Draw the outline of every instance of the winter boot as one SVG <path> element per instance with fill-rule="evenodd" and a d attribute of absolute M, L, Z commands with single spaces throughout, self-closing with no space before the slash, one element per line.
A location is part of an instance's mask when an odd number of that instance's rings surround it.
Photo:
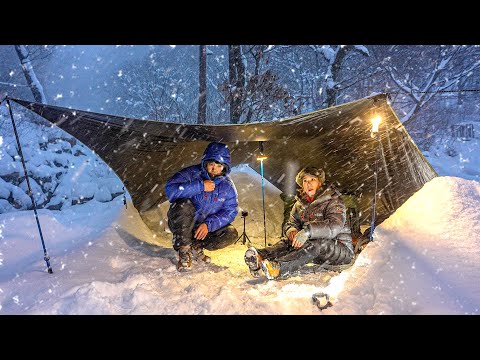
<path fill-rule="evenodd" d="M 178 251 L 179 259 L 177 265 L 177 270 L 180 272 L 185 272 L 190 270 L 191 269 L 191 265 L 192 255 L 191 247 L 187 245 L 188 246 L 181 246 Z"/>
<path fill-rule="evenodd" d="M 205 255 L 202 247 L 201 244 L 196 243 L 194 244 L 193 244 L 191 248 L 193 261 L 194 260 L 197 261 L 201 261 L 205 263 L 209 263 L 211 262 L 211 258 L 209 256 Z"/>
<path fill-rule="evenodd" d="M 263 271 L 269 280 L 273 280 L 278 278 L 280 275 L 280 265 L 279 263 L 275 261 L 264 260 L 262 261 L 261 261 L 260 265 Z"/>
<path fill-rule="evenodd" d="M 257 251 L 254 247 L 250 247 L 246 252 L 244 256 L 244 260 L 247 265 L 249 268 L 250 273 L 253 277 L 257 278 L 261 276 L 261 270 L 260 263 L 262 260 L 261 256 L 259 255 Z"/>

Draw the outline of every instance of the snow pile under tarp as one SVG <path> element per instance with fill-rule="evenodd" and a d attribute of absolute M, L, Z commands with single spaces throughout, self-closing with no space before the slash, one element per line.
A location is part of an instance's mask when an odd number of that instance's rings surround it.
<path fill-rule="evenodd" d="M 354 268 L 343 273 L 334 279 L 326 290 L 337 297 L 335 306 L 325 312 L 332 313 L 379 314 L 478 314 L 480 307 L 480 211 L 480 182 L 451 177 L 440 177 L 432 180 L 406 202 L 375 230 L 374 239 L 360 255 L 357 260 Z"/>
<path fill-rule="evenodd" d="M 268 281 L 265 277 L 252 279 L 242 258 L 246 247 L 238 243 L 225 249 L 208 253 L 214 262 L 207 266 L 197 266 L 189 273 L 178 273 L 175 267 L 176 254 L 171 247 L 171 236 L 155 236 L 130 204 L 125 208 L 120 197 L 106 203 L 92 201 L 60 212 L 41 209 L 39 213 L 54 273 L 47 274 L 34 217 L 31 211 L 0 214 L 0 314 L 430 314 L 452 314 L 477 313 L 480 306 L 479 236 L 480 220 L 477 210 L 480 204 L 480 186 L 479 182 L 450 177 L 440 177 L 432 180 L 406 202 L 374 232 L 374 242 L 369 244 L 351 268 L 336 276 L 333 272 L 297 276 L 281 281 Z M 311 295 L 323 291 L 329 294 L 334 305 L 322 312 L 312 303 Z M 236 184 L 239 189 L 256 180 L 246 175 L 243 183 Z M 263 214 L 259 212 L 252 221 L 263 222 Z"/>

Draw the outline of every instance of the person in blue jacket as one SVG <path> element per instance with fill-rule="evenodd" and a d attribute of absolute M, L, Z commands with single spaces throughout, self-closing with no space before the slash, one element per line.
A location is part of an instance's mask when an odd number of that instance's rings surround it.
<path fill-rule="evenodd" d="M 226 144 L 215 142 L 211 142 L 205 150 L 200 164 L 187 167 L 176 173 L 166 183 L 166 194 L 171 204 L 167 214 L 169 227 L 173 234 L 173 248 L 178 252 L 179 258 L 177 265 L 177 271 L 187 271 L 191 269 L 192 261 L 211 262 L 210 257 L 204 254 L 203 249 L 212 250 L 218 250 L 234 243 L 238 236 L 238 232 L 231 224 L 238 212 L 238 196 L 234 183 L 228 175 L 231 170 L 230 152 Z"/>

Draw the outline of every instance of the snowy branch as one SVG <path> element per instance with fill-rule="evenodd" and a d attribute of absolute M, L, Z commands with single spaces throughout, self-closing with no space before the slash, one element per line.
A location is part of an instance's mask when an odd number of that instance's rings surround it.
<path fill-rule="evenodd" d="M 40 83 L 36 75 L 30 60 L 30 55 L 25 45 L 15 45 L 15 49 L 21 63 L 24 75 L 36 101 L 47 105 L 47 102 L 43 87 Z"/>

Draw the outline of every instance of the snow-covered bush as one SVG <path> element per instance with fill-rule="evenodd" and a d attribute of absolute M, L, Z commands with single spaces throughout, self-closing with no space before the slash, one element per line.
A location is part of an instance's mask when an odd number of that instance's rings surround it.
<path fill-rule="evenodd" d="M 110 201 L 123 193 L 123 184 L 113 171 L 96 155 L 85 146 L 69 135 L 57 128 L 52 128 L 45 120 L 39 121 L 36 115 L 22 111 L 14 114 L 30 183 L 37 208 L 46 208 L 52 210 L 60 210 L 78 204 L 93 200 L 103 202 Z M 17 148 L 17 144 L 9 116 L 5 119 L 5 112 L 0 112 L 0 120 L 3 124 L 0 137 L 0 213 L 18 210 L 27 210 L 33 207 L 29 194 L 22 163 Z"/>

